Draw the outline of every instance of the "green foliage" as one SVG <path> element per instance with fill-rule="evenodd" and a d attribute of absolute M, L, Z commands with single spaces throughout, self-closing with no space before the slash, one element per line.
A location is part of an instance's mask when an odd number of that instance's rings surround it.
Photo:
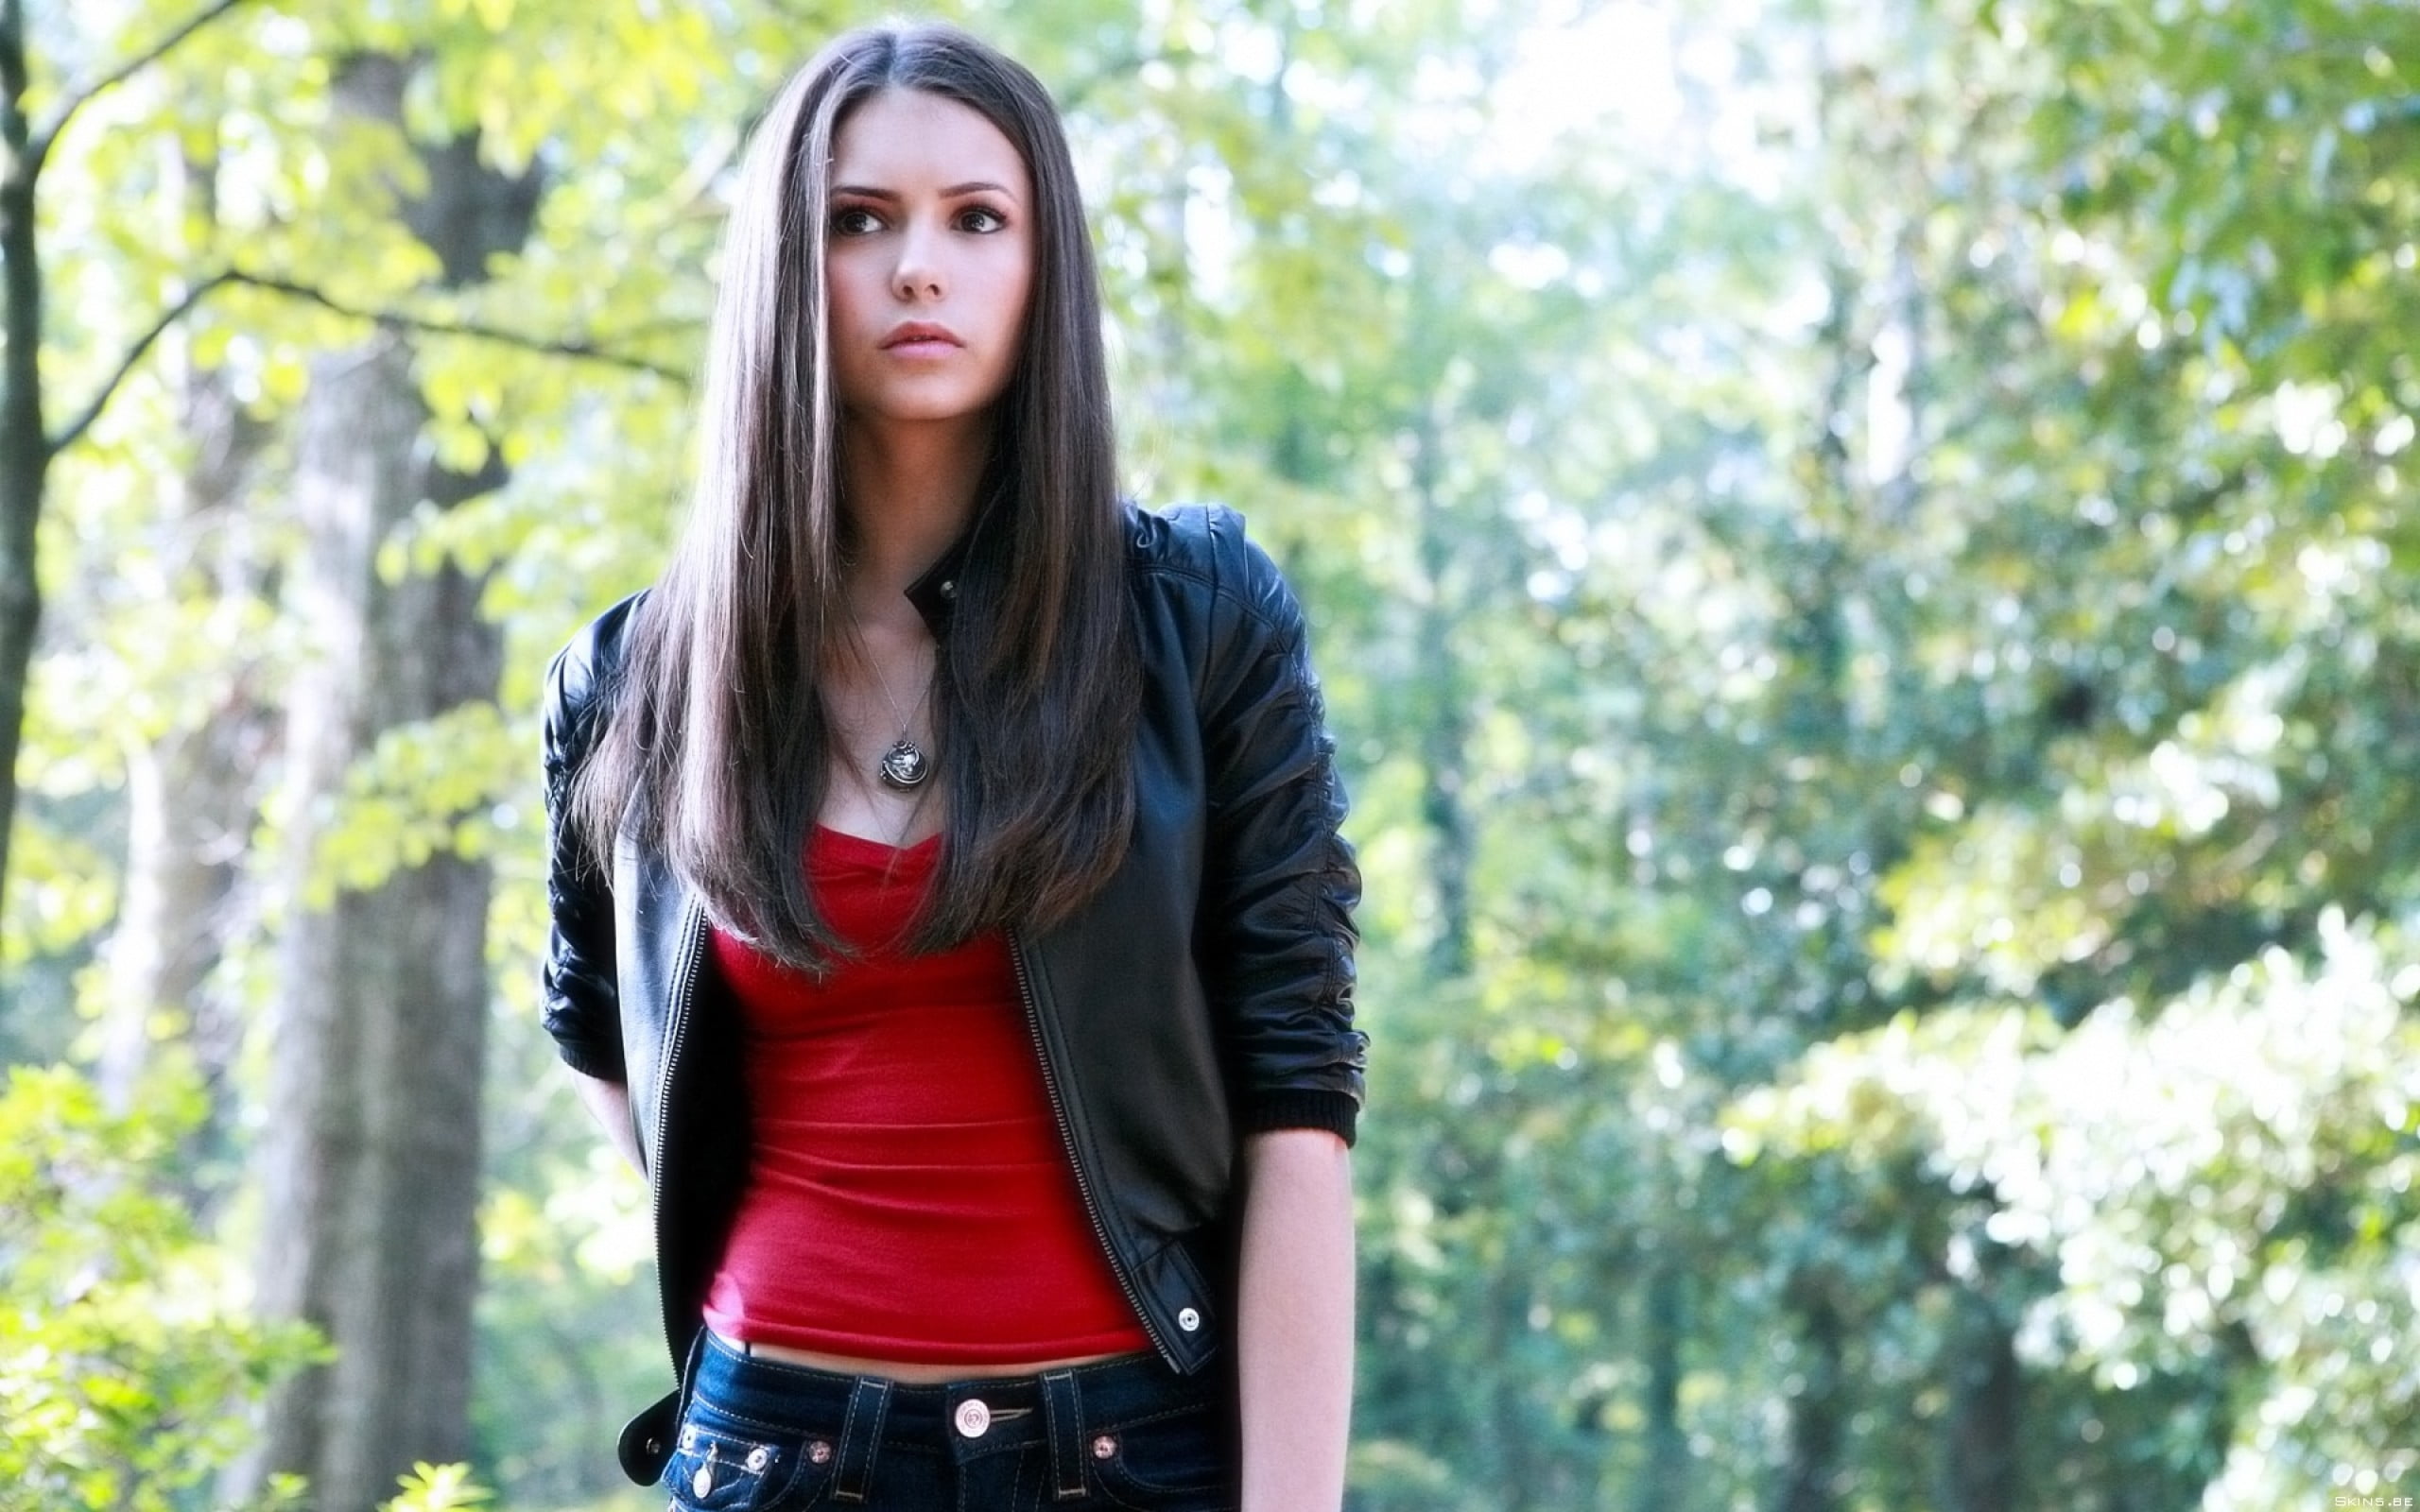
<path fill-rule="evenodd" d="M 402 1493 L 383 1504 L 381 1512 L 462 1512 L 491 1504 L 493 1495 L 475 1482 L 465 1466 L 458 1464 L 432 1466 L 424 1462 L 415 1465 L 413 1471 L 401 1479 Z"/>
<path fill-rule="evenodd" d="M 2069 1033 L 2018 1009 L 1949 1009 L 1824 1045 L 1783 1083 L 1743 1098 L 1725 1118 L 1724 1142 L 1735 1160 L 1832 1163 L 1854 1182 L 1825 1222 L 1836 1228 L 1904 1206 L 1911 1177 L 1962 1217 L 1936 1245 L 1948 1280 L 1977 1275 L 1996 1253 L 2030 1252 L 2056 1263 L 2057 1288 L 2031 1297 L 2019 1343 L 2037 1370 L 2072 1372 L 2118 1397 L 2223 1367 L 2241 1396 L 2224 1462 L 2200 1465 L 2240 1505 L 2269 1505 L 2328 1494 L 2341 1466 L 2366 1467 L 2391 1486 L 2412 1473 L 2420 1396 L 2395 1363 L 2420 1345 L 2394 1278 L 2420 1263 L 2420 1234 L 2408 1195 L 2420 1167 L 2420 1024 L 2408 1010 L 2420 972 L 2407 952 L 2333 916 L 2323 921 L 2323 961 L 2310 970 L 2278 950 L 2200 987 L 2150 1019 L 2121 1001 Z M 2069 1450 L 2069 1474 L 2104 1451 Z"/>
<path fill-rule="evenodd" d="M 479 859 L 493 853 L 499 830 L 492 795 L 513 790 L 527 753 L 526 731 L 508 724 L 493 705 L 470 704 L 383 734 L 372 751 L 349 772 L 339 823 L 327 834 L 317 854 L 319 868 L 304 898 L 313 906 L 324 906 L 341 888 L 370 889 L 394 871 L 422 865 L 438 853 Z"/>
<path fill-rule="evenodd" d="M 197 1234 L 178 1185 L 178 1146 L 196 1127 L 206 1106 L 193 1078 L 164 1071 L 147 1083 L 132 1112 L 111 1113 L 90 1082 L 70 1070 L 14 1068 L 0 1101 L 0 1507 L 18 1512 L 76 1508 L 164 1512 L 188 1507 L 243 1442 L 243 1409 L 279 1377 L 319 1356 L 307 1329 L 260 1326 L 246 1317 L 240 1279 L 224 1253 Z"/>
<path fill-rule="evenodd" d="M 481 1271 L 473 1448 L 480 1472 L 515 1508 L 649 1509 L 657 1505 L 628 1487 L 612 1457 L 611 1448 L 626 1418 L 670 1387 L 671 1366 L 656 1316 L 650 1224 L 645 1184 L 610 1149 L 574 1096 L 525 988 L 493 1028 L 487 1115 L 490 1176 L 480 1218 Z M 525 946 L 508 954 L 516 971 L 528 959 Z"/>

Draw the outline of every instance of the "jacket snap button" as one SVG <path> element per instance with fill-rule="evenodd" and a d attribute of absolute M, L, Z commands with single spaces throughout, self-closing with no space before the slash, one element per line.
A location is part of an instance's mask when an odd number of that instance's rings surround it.
<path fill-rule="evenodd" d="M 759 1445 L 752 1449 L 745 1461 L 746 1469 L 752 1473 L 760 1473 L 766 1469 L 770 1457 L 769 1450 L 765 1446 Z"/>
<path fill-rule="evenodd" d="M 1201 1323 L 1201 1317 L 1198 1311 L 1189 1306 L 1181 1310 L 1177 1316 L 1177 1321 L 1181 1329 L 1187 1332 L 1198 1332 Z"/>
<path fill-rule="evenodd" d="M 1096 1459 L 1106 1460 L 1115 1456 L 1117 1448 L 1115 1439 L 1109 1435 L 1099 1435 L 1094 1440 L 1091 1447 L 1091 1452 Z"/>
<path fill-rule="evenodd" d="M 827 1441 L 817 1439 L 807 1446 L 806 1456 L 810 1463 L 820 1466 L 829 1463 L 833 1452 L 831 1446 Z"/>
<path fill-rule="evenodd" d="M 689 1450 L 694 1448 L 698 1435 L 698 1431 L 694 1425 L 683 1429 L 680 1441 L 680 1447 L 683 1450 Z"/>
<path fill-rule="evenodd" d="M 944 600 L 953 599 L 957 595 L 958 586 L 954 580 L 945 580 L 939 585 L 939 593 Z"/>
<path fill-rule="evenodd" d="M 980 1437 L 987 1432 L 993 1418 L 987 1404 L 979 1399 L 969 1399 L 959 1405 L 954 1416 L 954 1421 L 959 1433 L 971 1439 Z"/>

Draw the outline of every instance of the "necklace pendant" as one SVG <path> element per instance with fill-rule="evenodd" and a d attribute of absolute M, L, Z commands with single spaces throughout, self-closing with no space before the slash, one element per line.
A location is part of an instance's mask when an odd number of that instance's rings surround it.
<path fill-rule="evenodd" d="M 880 779 L 887 786 L 899 791 L 912 790 L 923 783 L 929 775 L 930 767 L 925 752 L 915 744 L 903 736 L 895 742 L 884 755 L 878 768 Z"/>

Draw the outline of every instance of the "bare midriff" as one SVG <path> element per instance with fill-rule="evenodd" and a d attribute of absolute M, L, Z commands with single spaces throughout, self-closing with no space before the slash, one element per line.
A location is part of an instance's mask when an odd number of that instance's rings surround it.
<path fill-rule="evenodd" d="M 752 1344 L 727 1338 L 722 1342 L 751 1357 L 838 1374 L 873 1377 L 907 1384 L 931 1384 L 1037 1375 L 1043 1372 L 1136 1357 L 1135 1350 L 1011 1364 L 948 1365 L 916 1362 L 873 1360 L 806 1349 L 762 1343 Z"/>

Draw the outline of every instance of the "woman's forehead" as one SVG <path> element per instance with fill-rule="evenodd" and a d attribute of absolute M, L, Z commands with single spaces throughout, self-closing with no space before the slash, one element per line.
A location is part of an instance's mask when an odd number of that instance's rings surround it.
<path fill-rule="evenodd" d="M 890 88 L 871 96 L 852 108 L 839 124 L 834 144 L 830 179 L 835 187 L 944 189 L 987 184 L 1023 198 L 1029 180 L 1025 162 L 1013 144 L 985 115 L 959 100 L 914 89 Z"/>

